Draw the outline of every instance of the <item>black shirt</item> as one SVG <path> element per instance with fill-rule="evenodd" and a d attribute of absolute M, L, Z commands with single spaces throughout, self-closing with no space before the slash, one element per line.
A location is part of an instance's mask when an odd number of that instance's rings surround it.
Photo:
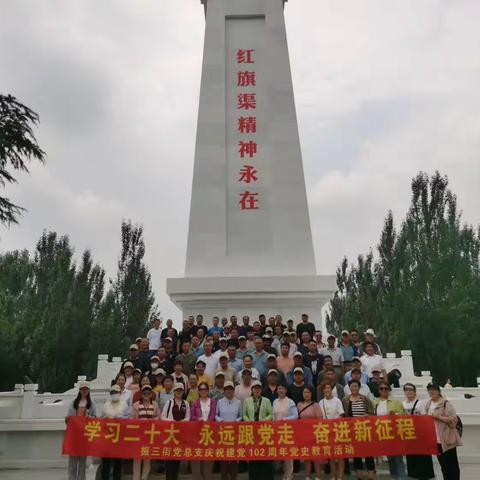
<path fill-rule="evenodd" d="M 310 334 L 310 338 L 312 339 L 314 338 L 315 328 L 314 324 L 310 322 L 309 322 L 304 323 L 302 322 L 297 325 L 296 329 L 296 333 L 298 338 L 301 338 L 302 333 L 306 331 Z"/>

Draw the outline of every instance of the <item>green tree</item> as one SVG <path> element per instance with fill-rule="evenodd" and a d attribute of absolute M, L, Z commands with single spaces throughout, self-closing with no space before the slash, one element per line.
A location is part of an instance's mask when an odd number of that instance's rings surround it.
<path fill-rule="evenodd" d="M 458 385 L 475 385 L 478 372 L 479 352 L 469 339 L 475 335 L 479 325 L 480 287 L 479 257 L 480 253 L 479 233 L 470 226 L 462 224 L 456 198 L 448 188 L 448 179 L 437 172 L 431 177 L 421 172 L 412 181 L 412 202 L 405 219 L 397 232 L 391 212 L 387 215 L 378 247 L 378 258 L 374 259 L 371 252 L 365 257 L 360 256 L 356 265 L 349 266 L 345 258 L 337 272 L 338 290 L 331 302 L 330 313 L 327 320 L 329 328 L 336 332 L 344 328 L 376 328 L 385 350 L 398 352 L 406 347 L 413 350 L 416 370 L 430 370 L 436 380 L 443 382 L 450 377 Z"/>
<path fill-rule="evenodd" d="M 22 104 L 13 95 L 0 95 L 0 186 L 4 187 L 8 183 L 16 182 L 12 170 L 28 172 L 28 163 L 35 159 L 43 163 L 45 159 L 45 153 L 38 145 L 32 128 L 39 124 L 39 116 L 34 111 Z M 7 198 L 0 195 L 0 223 L 7 224 L 18 223 L 18 217 L 23 213 L 24 208 L 14 204 Z"/>

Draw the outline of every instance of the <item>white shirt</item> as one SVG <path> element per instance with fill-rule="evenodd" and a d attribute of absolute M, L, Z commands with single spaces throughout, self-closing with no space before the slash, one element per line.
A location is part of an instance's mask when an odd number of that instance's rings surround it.
<path fill-rule="evenodd" d="M 437 402 L 431 401 L 430 404 L 428 411 L 428 412 L 429 415 L 433 415 L 434 410 L 436 409 L 439 403 L 440 402 Z M 434 423 L 435 425 L 435 429 L 436 433 L 437 443 L 441 443 L 438 428 L 436 420 Z"/>
<path fill-rule="evenodd" d="M 341 366 L 344 360 L 342 351 L 339 347 L 335 347 L 331 348 L 327 346 L 327 347 L 321 349 L 319 353 L 325 356 L 329 355 L 332 359 L 333 367 L 337 367 Z"/>
<path fill-rule="evenodd" d="M 240 401 L 243 408 L 243 403 L 245 399 L 251 396 L 251 386 L 247 386 L 242 383 L 235 387 L 235 391 L 234 396 Z"/>
<path fill-rule="evenodd" d="M 426 413 L 426 402 L 423 400 L 416 399 L 412 401 L 403 400 L 402 403 L 404 410 L 406 414 L 421 415 L 425 415 Z M 414 412 L 410 412 L 414 406 L 415 405 L 415 409 Z M 416 406 L 415 404 L 417 401 Z"/>
<path fill-rule="evenodd" d="M 325 418 L 330 419 L 335 419 L 340 417 L 344 412 L 343 404 L 337 397 L 333 397 L 331 400 L 323 399 L 319 402 L 321 410 Z"/>
<path fill-rule="evenodd" d="M 105 418 L 128 418 L 129 408 L 125 401 L 120 398 L 120 400 L 116 402 L 113 402 L 109 399 L 105 401 L 103 408 L 102 417 Z"/>
<path fill-rule="evenodd" d="M 161 331 L 162 330 L 153 328 L 148 331 L 147 336 L 148 341 L 149 339 L 149 350 L 158 350 L 161 345 Z"/>
<path fill-rule="evenodd" d="M 383 416 L 388 415 L 388 407 L 387 400 L 379 400 L 379 402 L 376 411 L 377 416 Z"/>
<path fill-rule="evenodd" d="M 214 357 L 218 360 L 221 354 L 228 354 L 227 350 L 223 351 L 220 349 L 218 350 L 214 353 L 213 354 Z"/>
<path fill-rule="evenodd" d="M 208 398 L 204 401 L 200 399 L 200 404 L 201 408 L 202 418 L 203 421 L 207 421 L 209 416 L 211 404 L 211 400 L 212 399 Z"/>
<path fill-rule="evenodd" d="M 212 382 L 215 377 L 215 374 L 218 367 L 218 358 L 213 355 L 208 356 L 204 354 L 197 359 L 203 361 L 206 365 L 205 372 L 212 380 Z"/>
<path fill-rule="evenodd" d="M 122 400 L 130 407 L 131 407 L 132 397 L 132 392 L 129 390 L 127 390 L 126 387 L 120 395 L 121 400 Z"/>
<path fill-rule="evenodd" d="M 361 384 L 361 386 L 359 390 L 359 394 L 364 396 L 370 399 L 372 401 L 374 397 L 369 387 L 365 384 Z M 348 396 L 352 393 L 348 384 L 344 387 L 344 390 L 345 396 Z"/>
<path fill-rule="evenodd" d="M 370 379 L 372 376 L 372 369 L 384 370 L 384 363 L 383 358 L 379 355 L 374 354 L 370 356 L 368 355 L 363 355 L 361 358 L 362 367 L 365 372 Z"/>

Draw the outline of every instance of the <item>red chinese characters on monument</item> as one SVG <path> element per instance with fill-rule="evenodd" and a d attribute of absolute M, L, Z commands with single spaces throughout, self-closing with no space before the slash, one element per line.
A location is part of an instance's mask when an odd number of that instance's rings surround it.
<path fill-rule="evenodd" d="M 255 139 L 257 131 L 257 118 L 254 112 L 257 107 L 257 101 L 256 92 L 252 88 L 256 87 L 257 83 L 256 70 L 237 70 L 236 80 L 238 88 L 248 88 L 248 92 L 242 90 L 237 92 L 237 110 L 248 111 L 238 117 L 237 124 L 237 133 L 244 135 L 251 135 L 247 138 L 242 138 L 238 143 L 238 152 L 240 160 L 246 158 L 253 159 L 256 155 L 258 151 L 258 145 Z M 246 190 L 238 195 L 240 196 L 238 203 L 240 210 L 259 210 L 259 193 Z M 254 165 L 245 165 L 239 170 L 237 181 L 241 183 L 250 184 L 257 182 L 259 178 L 258 171 Z M 237 64 L 255 64 L 255 49 L 238 49 L 236 53 L 236 58 Z"/>

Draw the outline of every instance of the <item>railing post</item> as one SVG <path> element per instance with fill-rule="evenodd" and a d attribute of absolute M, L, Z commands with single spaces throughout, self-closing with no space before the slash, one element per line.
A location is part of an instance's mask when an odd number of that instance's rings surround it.
<path fill-rule="evenodd" d="M 24 386 L 23 399 L 21 413 L 21 419 L 28 418 L 34 418 L 35 402 L 35 396 L 37 392 L 38 388 L 38 384 L 27 384 Z"/>

